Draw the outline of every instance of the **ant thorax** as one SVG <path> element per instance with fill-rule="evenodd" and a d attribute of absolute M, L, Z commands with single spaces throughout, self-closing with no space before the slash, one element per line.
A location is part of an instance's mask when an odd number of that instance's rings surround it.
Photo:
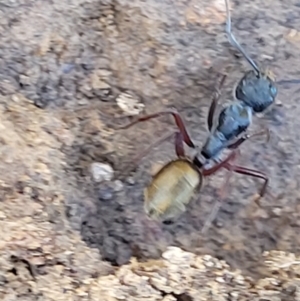
<path fill-rule="evenodd" d="M 223 134 L 226 140 L 229 141 L 238 136 L 242 133 L 245 132 L 252 122 L 252 116 L 253 112 L 251 107 L 244 103 L 239 101 L 235 101 L 224 107 L 220 113 L 217 126 L 215 130 Z"/>
<path fill-rule="evenodd" d="M 204 158 L 208 160 L 214 158 L 227 147 L 228 143 L 232 142 L 236 138 L 241 134 L 246 131 L 252 122 L 252 111 L 251 107 L 247 106 L 242 102 L 237 101 L 231 103 L 223 108 L 218 118 L 217 124 L 215 128 L 209 135 L 206 141 L 201 150 L 201 154 Z"/>

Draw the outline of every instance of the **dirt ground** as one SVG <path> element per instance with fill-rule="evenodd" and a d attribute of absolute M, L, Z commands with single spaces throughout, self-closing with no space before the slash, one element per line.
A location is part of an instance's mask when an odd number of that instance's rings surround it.
<path fill-rule="evenodd" d="M 94 278 L 111 273 L 115 267 L 128 263 L 132 256 L 142 260 L 159 258 L 168 246 L 176 246 L 199 255 L 210 254 L 253 277 L 261 277 L 267 274 L 261 263 L 263 251 L 276 250 L 299 253 L 300 207 L 299 202 L 300 168 L 299 153 L 300 101 L 298 84 L 280 85 L 277 102 L 268 113 L 254 118 L 251 132 L 258 128 L 267 127 L 271 130 L 271 139 L 268 143 L 258 140 L 245 143 L 239 163 L 266 172 L 270 178 L 269 189 L 259 208 L 250 200 L 262 183 L 244 176 L 233 176 L 227 200 L 207 234 L 201 235 L 200 230 L 216 199 L 218 189 L 224 181 L 224 172 L 219 173 L 206 180 L 203 190 L 188 207 L 187 211 L 174 224 L 163 225 L 158 239 L 149 235 L 143 210 L 143 188 L 149 182 L 151 169 L 157 164 L 164 164 L 176 156 L 171 140 L 157 148 L 143 160 L 136 172 L 124 173 L 124 168 L 136 154 L 174 125 L 170 117 L 165 117 L 125 130 L 115 130 L 115 124 L 122 125 L 130 120 L 116 104 L 116 98 L 122 93 L 129 93 L 144 103 L 146 113 L 174 107 L 181 113 L 196 144 L 201 146 L 207 136 L 206 116 L 219 71 L 228 65 L 232 67 L 222 93 L 222 102 L 232 101 L 232 87 L 249 67 L 228 44 L 224 31 L 225 8 L 222 0 L 148 0 L 144 1 L 130 0 L 0 0 L 0 140 L 1 144 L 0 189 L 1 264 L 0 283 L 3 300 L 13 300 L 17 297 L 30 300 L 59 299 L 47 291 L 51 283 L 65 287 L 66 292 L 76 289 L 82 279 Z M 264 67 L 269 66 L 279 80 L 300 78 L 299 52 L 300 44 L 300 1 L 254 1 L 233 1 L 231 5 L 234 31 L 251 56 Z M 100 185 L 91 179 L 90 165 L 95 162 L 111 163 L 117 175 L 120 171 L 123 175 Z M 55 282 L 63 274 L 65 283 Z"/>

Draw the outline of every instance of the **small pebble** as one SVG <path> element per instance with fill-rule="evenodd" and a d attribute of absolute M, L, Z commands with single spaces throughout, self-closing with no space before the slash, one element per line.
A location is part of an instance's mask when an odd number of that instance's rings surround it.
<path fill-rule="evenodd" d="M 136 184 L 135 183 L 135 181 L 133 177 L 128 177 L 126 180 L 127 184 L 132 185 Z"/>
<path fill-rule="evenodd" d="M 291 29 L 288 34 L 287 36 L 291 38 L 294 38 L 298 33 L 299 32 L 295 29 Z"/>
<path fill-rule="evenodd" d="M 119 192 L 123 190 L 124 186 L 122 182 L 123 181 L 117 180 L 115 181 L 114 182 L 114 190 L 117 192 Z"/>
<path fill-rule="evenodd" d="M 213 267 L 214 265 L 215 264 L 211 261 L 208 261 L 204 262 L 204 265 L 207 267 Z"/>
<path fill-rule="evenodd" d="M 237 299 L 239 297 L 239 293 L 237 292 L 231 292 L 230 295 L 232 298 Z"/>
<path fill-rule="evenodd" d="M 119 107 L 126 113 L 130 115 L 137 115 L 143 110 L 145 105 L 139 102 L 140 101 L 133 96 L 128 93 L 122 93 L 117 97 L 116 101 Z"/>
<path fill-rule="evenodd" d="M 222 221 L 218 220 L 216 220 L 215 223 L 216 227 L 221 228 L 223 228 L 224 227 L 224 223 Z"/>
<path fill-rule="evenodd" d="M 281 216 L 282 210 L 281 208 L 274 208 L 272 211 L 274 215 L 278 216 L 277 217 Z"/>
<path fill-rule="evenodd" d="M 99 183 L 105 181 L 109 181 L 113 178 L 114 172 L 114 171 L 110 165 L 108 164 L 95 162 L 91 164 L 91 173 L 94 180 L 94 181 Z"/>
<path fill-rule="evenodd" d="M 19 98 L 18 96 L 14 94 L 15 95 L 12 95 L 11 99 L 13 99 L 11 100 L 15 102 L 18 103 L 20 99 Z"/>
<path fill-rule="evenodd" d="M 88 101 L 85 99 L 80 99 L 78 102 L 79 105 L 83 106 L 88 104 Z"/>
<path fill-rule="evenodd" d="M 237 277 L 236 275 L 235 282 L 238 284 L 243 285 L 244 283 L 244 277 L 240 275 L 238 275 Z"/>
<path fill-rule="evenodd" d="M 281 100 L 279 99 L 278 98 L 275 102 L 276 105 L 278 106 L 282 106 L 283 104 Z"/>
<path fill-rule="evenodd" d="M 23 193 L 27 194 L 28 195 L 32 194 L 32 190 L 33 191 L 31 187 L 28 187 L 26 186 L 23 191 Z"/>
<path fill-rule="evenodd" d="M 222 269 L 223 268 L 221 262 L 217 261 L 215 264 L 215 267 L 218 269 Z"/>
<path fill-rule="evenodd" d="M 203 258 L 204 261 L 211 261 L 212 260 L 212 256 L 210 255 L 204 255 Z"/>
<path fill-rule="evenodd" d="M 0 211 L 0 220 L 5 220 L 7 217 L 4 213 Z"/>
<path fill-rule="evenodd" d="M 63 73 L 67 74 L 71 72 L 75 67 L 75 65 L 73 64 L 63 64 L 61 68 L 61 69 L 63 72 Z"/>
<path fill-rule="evenodd" d="M 288 286 L 285 290 L 284 290 L 286 294 L 290 295 L 291 296 L 295 294 L 297 290 L 297 287 L 293 285 Z"/>
<path fill-rule="evenodd" d="M 225 280 L 221 277 L 217 277 L 215 280 L 219 283 L 225 283 Z"/>
<path fill-rule="evenodd" d="M 270 282 L 271 284 L 275 286 L 279 286 L 280 283 L 278 283 L 280 282 L 275 279 L 271 279 Z"/>
<path fill-rule="evenodd" d="M 98 192 L 98 196 L 99 200 L 104 201 L 108 201 L 112 199 L 114 194 L 113 188 L 109 186 L 104 187 L 100 188 Z"/>

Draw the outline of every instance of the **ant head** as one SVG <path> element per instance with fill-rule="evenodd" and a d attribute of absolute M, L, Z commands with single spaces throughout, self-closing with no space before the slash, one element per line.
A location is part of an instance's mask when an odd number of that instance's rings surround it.
<path fill-rule="evenodd" d="M 269 71 L 263 72 L 263 71 L 258 74 L 253 70 L 251 70 L 246 73 L 238 83 L 235 89 L 235 97 L 239 100 L 243 102 L 248 106 L 252 108 L 255 113 L 259 113 L 265 110 L 274 102 L 278 92 L 274 79 L 274 75 Z"/>

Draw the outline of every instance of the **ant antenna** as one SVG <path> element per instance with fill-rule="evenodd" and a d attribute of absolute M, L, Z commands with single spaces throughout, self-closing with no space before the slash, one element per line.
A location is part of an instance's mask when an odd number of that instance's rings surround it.
<path fill-rule="evenodd" d="M 232 32 L 231 27 L 231 17 L 230 13 L 229 0 L 225 0 L 226 8 L 226 13 L 227 17 L 226 22 L 226 33 L 229 40 L 230 44 L 238 50 L 258 74 L 260 74 L 260 71 L 256 63 L 250 58 L 242 47 L 237 41 L 235 37 Z"/>

